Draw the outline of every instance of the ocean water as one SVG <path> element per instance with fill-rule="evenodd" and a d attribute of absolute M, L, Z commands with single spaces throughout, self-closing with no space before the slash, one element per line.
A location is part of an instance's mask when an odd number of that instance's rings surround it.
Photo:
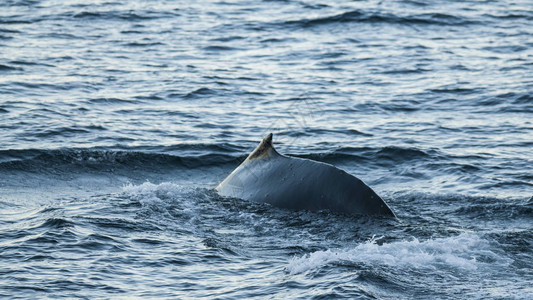
<path fill-rule="evenodd" d="M 277 1 L 5 0 L 0 2 L 0 298 L 23 299 L 68 298 L 246 299 L 533 299 L 533 6 L 531 1 L 436 1 L 414 0 L 382 1 Z M 213 190 L 269 132 L 274 132 L 274 144 L 281 153 L 330 163 L 364 180 L 391 206 L 397 219 L 290 210 L 220 196 Z"/>

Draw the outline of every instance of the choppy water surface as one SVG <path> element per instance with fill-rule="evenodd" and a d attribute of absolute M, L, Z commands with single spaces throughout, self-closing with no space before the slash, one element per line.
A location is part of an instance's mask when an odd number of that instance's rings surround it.
<path fill-rule="evenodd" d="M 100 1 L 11 0 L 0 5 L 0 297 L 17 298 L 245 298 L 478 299 L 533 299 L 533 167 L 533 7 L 529 1 Z M 220 197 L 212 190 L 269 131 L 279 152 L 331 163 L 361 178 L 388 202 L 399 220 L 345 216 L 323 212 L 289 211 L 261 204 Z"/>

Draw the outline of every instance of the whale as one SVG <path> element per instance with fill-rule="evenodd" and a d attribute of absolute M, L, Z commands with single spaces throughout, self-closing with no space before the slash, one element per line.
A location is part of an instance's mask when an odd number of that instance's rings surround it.
<path fill-rule="evenodd" d="M 231 172 L 215 189 L 222 197 L 229 197 L 270 204 L 277 207 L 293 210 L 302 210 L 317 211 L 328 210 L 332 212 L 351 215 L 374 215 L 396 217 L 385 201 L 360 179 L 330 164 L 307 159 L 283 155 L 277 152 L 273 146 L 273 134 L 269 133 L 261 142 L 236 169 Z"/>

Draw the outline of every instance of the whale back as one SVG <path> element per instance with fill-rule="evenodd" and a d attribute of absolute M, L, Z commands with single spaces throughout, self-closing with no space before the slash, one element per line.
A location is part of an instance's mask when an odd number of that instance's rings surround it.
<path fill-rule="evenodd" d="M 285 156 L 278 153 L 272 145 L 272 134 L 269 134 L 259 145 L 228 177 L 217 186 L 216 190 L 223 196 L 234 197 L 257 202 L 268 203 L 278 207 L 292 209 L 305 209 L 314 211 L 327 209 L 331 211 L 352 214 L 385 215 L 394 216 L 393 212 L 383 200 L 369 187 L 359 179 L 329 164 L 306 159 Z"/>

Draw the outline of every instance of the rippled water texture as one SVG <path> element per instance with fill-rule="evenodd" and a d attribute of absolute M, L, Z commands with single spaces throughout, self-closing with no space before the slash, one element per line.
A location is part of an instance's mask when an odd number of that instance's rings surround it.
<path fill-rule="evenodd" d="M 396 299 L 533 299 L 533 159 L 533 4 L 529 1 L 171 1 L 8 0 L 0 2 L 0 298 L 230 298 L 321 299 L 325 298 Z M 280 153 L 331 163 L 362 179 L 389 204 L 398 220 L 279 209 L 271 206 L 218 196 L 212 188 L 230 173 L 269 131 L 274 133 L 274 144 Z"/>

